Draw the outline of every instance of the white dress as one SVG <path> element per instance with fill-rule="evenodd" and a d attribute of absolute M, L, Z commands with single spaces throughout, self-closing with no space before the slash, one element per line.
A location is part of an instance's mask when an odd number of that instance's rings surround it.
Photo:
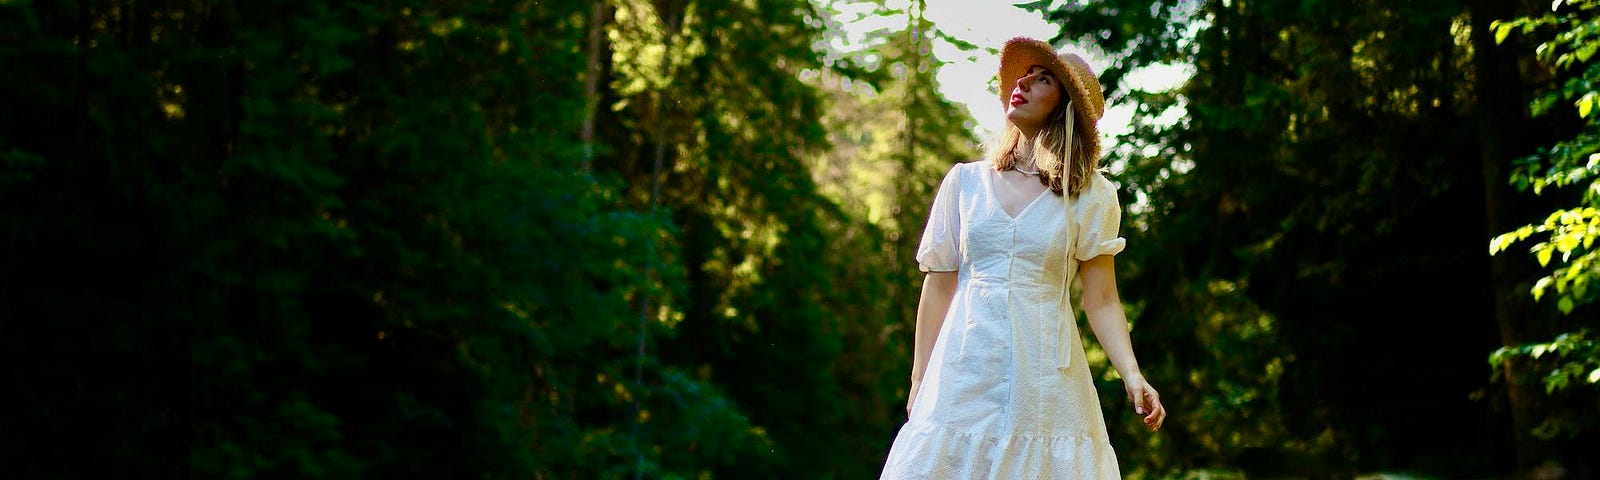
<path fill-rule="evenodd" d="M 1121 252 L 1126 241 L 1118 236 L 1121 209 L 1114 184 L 1097 172 L 1077 199 L 1064 198 L 1045 190 L 1013 218 L 1002 209 L 994 192 L 997 175 L 988 160 L 956 164 L 946 175 L 934 200 L 916 258 L 922 271 L 959 271 L 956 292 L 938 335 L 908 421 L 900 429 L 887 456 L 880 479 L 1119 479 L 1117 458 L 1109 441 L 1099 400 L 1087 365 L 1068 287 L 1080 261 Z"/>

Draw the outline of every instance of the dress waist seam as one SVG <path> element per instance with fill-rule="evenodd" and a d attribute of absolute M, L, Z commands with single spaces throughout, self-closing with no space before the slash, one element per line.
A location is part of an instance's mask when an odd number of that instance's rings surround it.
<path fill-rule="evenodd" d="M 993 276 L 981 276 L 977 277 L 968 277 L 963 280 L 970 282 L 993 283 L 1011 285 L 1049 287 L 1057 287 L 1061 286 L 1060 284 L 1043 281 L 1018 280 L 1005 277 Z"/>

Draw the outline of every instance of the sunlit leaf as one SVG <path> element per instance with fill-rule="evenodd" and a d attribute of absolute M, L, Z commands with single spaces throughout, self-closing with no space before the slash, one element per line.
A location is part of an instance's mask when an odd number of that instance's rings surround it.
<path fill-rule="evenodd" d="M 1593 56 L 1600 44 L 1589 42 L 1577 50 L 1576 54 L 1579 62 L 1588 62 L 1591 57 Z"/>

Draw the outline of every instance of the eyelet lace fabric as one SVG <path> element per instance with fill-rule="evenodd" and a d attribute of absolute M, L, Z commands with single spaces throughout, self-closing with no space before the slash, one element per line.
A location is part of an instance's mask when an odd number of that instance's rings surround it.
<path fill-rule="evenodd" d="M 1098 173 L 1076 200 L 1046 192 L 1013 216 L 1002 209 L 994 192 L 996 175 L 988 161 L 957 164 L 947 173 L 936 194 L 916 257 L 922 271 L 958 271 L 957 292 L 940 329 L 911 416 L 901 428 L 887 456 L 881 479 L 1118 479 L 1120 473 L 1084 354 L 1068 286 L 1080 262 L 1104 254 L 1119 254 L 1126 242 L 1118 236 L 1121 212 L 1114 185 Z"/>

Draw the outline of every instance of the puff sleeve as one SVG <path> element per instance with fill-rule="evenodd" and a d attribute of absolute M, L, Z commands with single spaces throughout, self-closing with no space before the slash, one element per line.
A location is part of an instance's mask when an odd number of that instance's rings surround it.
<path fill-rule="evenodd" d="M 1114 255 L 1121 252 L 1125 246 L 1125 239 L 1119 236 L 1121 209 L 1116 186 L 1099 172 L 1094 172 L 1089 186 L 1081 192 L 1074 206 L 1074 220 L 1078 226 L 1074 248 L 1076 260 L 1086 261 L 1100 255 Z"/>
<path fill-rule="evenodd" d="M 960 239 L 959 231 L 960 225 L 959 211 L 960 169 L 963 164 L 956 164 L 948 170 L 939 187 L 932 204 L 915 258 L 922 272 L 943 272 L 956 271 L 959 265 Z"/>

